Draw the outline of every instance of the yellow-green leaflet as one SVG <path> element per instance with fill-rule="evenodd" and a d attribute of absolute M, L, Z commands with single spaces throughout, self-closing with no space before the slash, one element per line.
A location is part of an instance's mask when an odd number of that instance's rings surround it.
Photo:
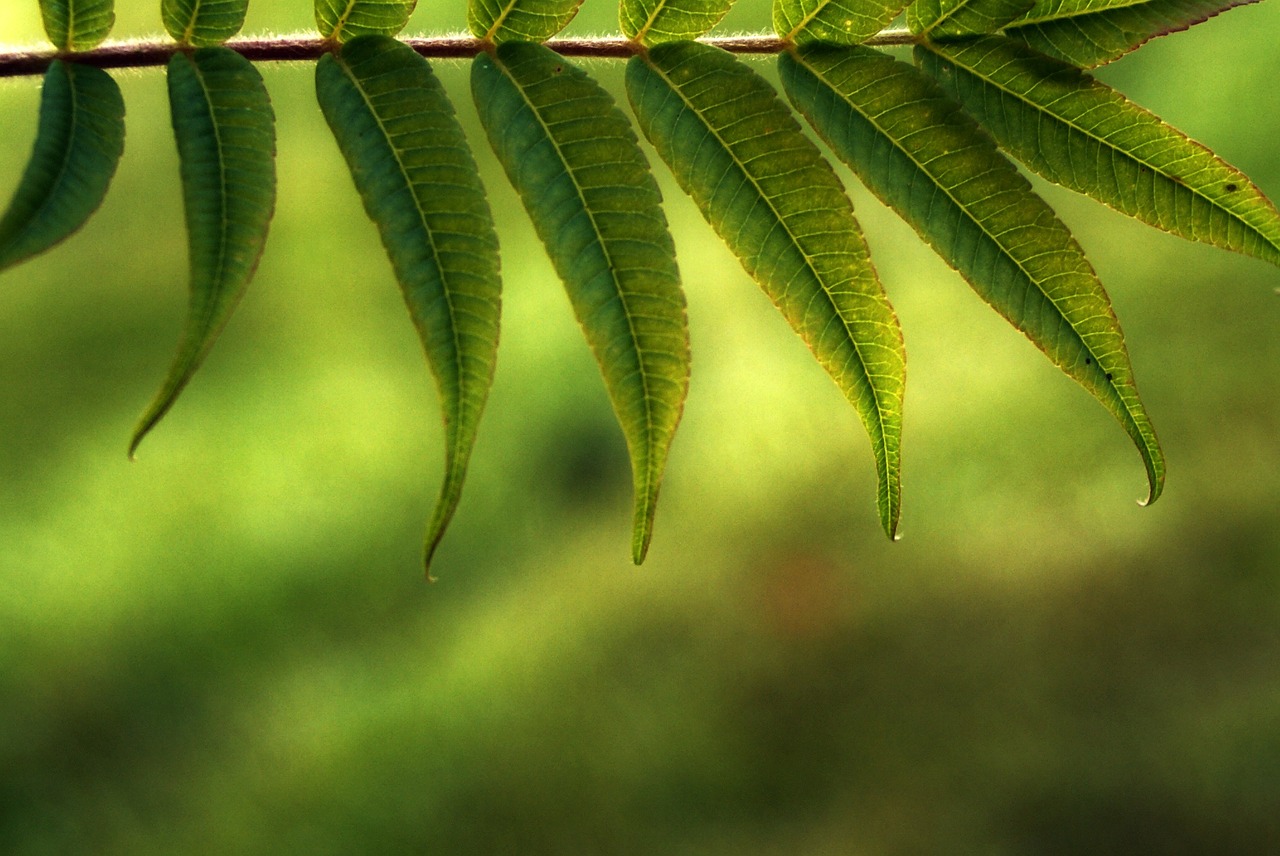
<path fill-rule="evenodd" d="M 684 296 L 658 188 L 632 129 L 609 95 L 580 70 L 544 46 L 509 42 L 490 56 L 481 54 L 472 65 L 472 87 L 477 109 L 494 150 L 525 205 L 566 289 L 602 372 L 617 417 L 626 437 L 632 462 L 634 490 L 633 560 L 639 565 L 648 549 L 662 476 L 688 388 L 690 359 Z"/>
<path fill-rule="evenodd" d="M 322 37 L 341 43 L 363 35 L 374 35 L 395 36 L 403 30 L 416 6 L 418 0 L 315 0 L 315 19 L 318 30 Z"/>
<path fill-rule="evenodd" d="M 621 0 L 619 18 L 622 32 L 629 39 L 648 46 L 670 41 L 691 40 L 702 36 L 719 22 L 729 10 L 733 0 Z"/>
<path fill-rule="evenodd" d="M 95 68 L 55 60 L 45 74 L 41 98 L 39 127 L 33 151 L 14 196 L 0 221 L 0 272 L 54 246 L 78 230 L 98 208 L 104 198 L 124 148 L 125 130 L 125 106 L 117 85 L 106 72 Z"/>
<path fill-rule="evenodd" d="M 1036 53 L 1021 42 L 1003 37 L 986 37 L 970 41 L 916 47 L 917 61 L 984 126 L 1002 147 L 1041 175 L 1171 234 L 1257 257 L 1280 266 L 1280 213 L 1246 176 L 1205 148 L 1080 70 Z"/>
<path fill-rule="evenodd" d="M 1136 445 L 1147 469 L 1150 503 L 1163 489 L 1165 464 L 1157 438 L 1137 392 L 1121 329 L 1102 284 L 1067 228 L 968 116 L 923 73 L 878 51 L 862 48 L 839 50 L 817 47 L 779 58 L 782 80 L 794 104 L 871 191 L 893 208 L 995 309 L 1114 414 Z"/>
<path fill-rule="evenodd" d="M 468 26 L 474 36 L 487 42 L 497 44 L 508 41 L 543 42 L 560 32 L 576 15 L 583 0 L 468 0 Z"/>
<path fill-rule="evenodd" d="M 130 447 L 131 456 L 145 436 L 168 411 L 209 352 L 253 276 L 264 247 L 276 201 L 274 113 L 260 75 L 246 59 L 227 48 L 214 47 L 173 55 L 167 73 L 173 126 L 179 154 L 190 258 L 190 304 L 186 328 L 167 379 L 136 427 Z"/>
<path fill-rule="evenodd" d="M 772 21 L 775 32 L 784 40 L 797 44 L 818 43 L 852 45 L 860 44 L 879 32 L 895 18 L 906 4 L 907 0 L 773 0 Z"/>
<path fill-rule="evenodd" d="M 243 26 L 249 0 L 163 0 L 161 10 L 163 23 L 169 35 L 181 44 L 199 47 L 207 47 L 219 45 L 236 35 Z"/>
<path fill-rule="evenodd" d="M 871 262 L 847 195 L 835 174 L 767 82 L 727 52 L 694 41 L 657 45 L 647 56 L 630 59 L 626 79 L 629 98 L 644 133 L 709 222 L 808 345 L 859 414 L 870 437 L 879 478 L 877 504 L 883 529 L 894 537 L 900 510 L 900 445 L 906 362 L 900 328 Z"/>
<path fill-rule="evenodd" d="M 477 168 L 452 107 L 428 63 L 405 44 L 385 36 L 369 35 L 352 39 L 336 54 L 324 55 L 316 69 L 316 96 L 348 165 L 367 212 L 377 226 L 436 381 L 445 425 L 445 476 L 436 508 L 427 529 L 424 559 L 427 569 L 459 501 L 478 424 L 492 381 L 498 339 L 501 289 L 497 237 Z"/>
<path fill-rule="evenodd" d="M 89 50 L 99 45 L 109 34 L 115 22 L 114 0 L 40 0 L 40 7 L 45 31 L 57 50 L 71 52 Z"/>
<path fill-rule="evenodd" d="M 906 8 L 906 22 L 911 32 L 934 38 L 942 38 L 995 32 L 1009 22 L 1021 16 L 1031 7 L 1033 0 L 916 0 Z"/>

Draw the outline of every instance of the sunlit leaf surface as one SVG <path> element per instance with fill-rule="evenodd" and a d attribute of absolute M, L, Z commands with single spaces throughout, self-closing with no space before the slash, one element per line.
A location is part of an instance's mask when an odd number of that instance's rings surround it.
<path fill-rule="evenodd" d="M 627 38 L 645 45 L 652 45 L 668 41 L 689 40 L 702 36 L 719 22 L 729 10 L 733 0 L 621 0 L 619 17 L 622 31 Z"/>
<path fill-rule="evenodd" d="M 1033 0 L 916 0 L 906 9 L 906 22 L 911 32 L 935 38 L 991 33 L 1024 14 L 1032 5 Z"/>
<path fill-rule="evenodd" d="M 57 49 L 63 51 L 84 51 L 94 48 L 104 40 L 110 32 L 115 22 L 114 0 L 40 0 L 40 8 L 46 33 Z"/>
<path fill-rule="evenodd" d="M 559 33 L 576 15 L 582 0 L 469 0 L 468 15 L 468 26 L 474 36 L 495 44 L 507 41 L 542 42 Z"/>
<path fill-rule="evenodd" d="M 473 64 L 472 86 L 477 108 L 496 154 L 525 204 L 570 297 L 603 374 L 631 453 L 635 498 L 633 558 L 639 564 L 647 549 L 668 449 L 681 414 L 689 379 L 689 349 L 684 297 L 658 188 L 627 119 L 617 109 L 612 98 L 584 73 L 544 46 L 516 43 L 501 46 L 494 57 L 482 54 Z"/>
<path fill-rule="evenodd" d="M 1106 293 L 1070 232 L 975 123 L 934 83 L 912 67 L 871 49 L 834 50 L 818 48 L 780 57 L 781 77 L 794 103 L 841 158 L 877 196 L 892 207 L 1002 315 L 1117 416 L 1138 447 L 1147 469 L 1152 500 L 1162 491 L 1165 465 L 1156 436 L 1139 398 L 1122 334 Z"/>
<path fill-rule="evenodd" d="M 1207 243 L 1280 264 L 1280 216 L 1274 206 L 1246 176 L 1153 115 L 1078 69 L 1035 53 L 1023 44 L 1003 37 L 990 37 L 968 42 L 917 48 L 917 61 L 974 115 L 1003 147 L 1046 178 L 1083 193 L 1144 222 L 1187 239 Z"/>
<path fill-rule="evenodd" d="M 315 0 L 315 22 L 322 37 L 342 43 L 362 35 L 374 35 L 395 36 L 404 28 L 416 6 L 417 0 Z"/>
<path fill-rule="evenodd" d="M 125 135 L 124 119 L 125 107 L 119 88 L 105 71 L 56 60 L 45 73 L 41 98 L 39 127 L 32 155 L 8 209 L 0 220 L 0 271 L 52 247 L 78 230 L 101 204 L 123 151 Z"/>
<path fill-rule="evenodd" d="M 686 42 L 657 46 L 646 58 L 632 58 L 627 71 L 627 90 L 642 130 L 711 224 L 810 347 L 860 415 L 869 434 L 879 475 L 878 504 L 882 525 L 891 536 L 896 532 L 900 499 L 900 442 L 905 362 L 900 328 L 872 266 L 843 186 L 768 83 L 728 53 L 706 45 Z"/>
<path fill-rule="evenodd" d="M 323 56 L 316 70 L 317 98 L 351 171 L 367 212 L 379 231 L 436 380 L 445 424 L 445 476 L 438 503 L 427 530 L 425 557 L 427 568 L 459 500 L 479 420 L 491 385 L 499 330 L 500 292 L 498 249 L 491 214 L 473 157 L 445 92 L 426 61 L 407 46 L 388 37 L 372 35 L 353 39 L 337 53 Z"/>
<path fill-rule="evenodd" d="M 214 46 L 224 42 L 237 34 L 243 25 L 249 0 L 163 0 L 161 10 L 162 19 L 166 30 L 172 38 L 183 44 L 199 47 Z"/>
<path fill-rule="evenodd" d="M 886 27 L 906 5 L 906 0 L 775 0 L 772 11 L 772 19 L 775 32 L 783 39 L 799 44 L 814 42 L 850 45 L 860 44 Z"/>

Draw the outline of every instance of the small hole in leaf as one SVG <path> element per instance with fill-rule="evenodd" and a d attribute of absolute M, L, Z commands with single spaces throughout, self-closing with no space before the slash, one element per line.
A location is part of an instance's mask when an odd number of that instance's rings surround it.
<path fill-rule="evenodd" d="M 1108 372 L 1107 374 L 1106 372 L 1106 378 L 1109 382 L 1110 381 L 1114 378 L 1113 377 L 1112 373 Z"/>
<path fill-rule="evenodd" d="M 1226 192 L 1233 192 L 1237 190 L 1238 186 L 1233 183 L 1227 183 L 1224 188 Z"/>
<path fill-rule="evenodd" d="M 1085 361 L 1085 365 L 1089 365 L 1093 363 L 1092 362 L 1091 358 L 1087 357 L 1086 357 Z"/>
<path fill-rule="evenodd" d="M 553 66 L 553 74 L 561 74 L 564 68 L 560 65 Z"/>

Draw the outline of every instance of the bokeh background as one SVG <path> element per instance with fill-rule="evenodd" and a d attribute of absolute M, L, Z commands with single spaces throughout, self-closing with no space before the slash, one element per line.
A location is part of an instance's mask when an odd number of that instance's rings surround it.
<path fill-rule="evenodd" d="M 1280 853 L 1280 272 L 1262 263 L 1182 242 L 1041 183 L 1107 282 L 1170 464 L 1167 495 L 1145 510 L 1143 467 L 1122 430 L 849 177 L 851 194 L 906 334 L 909 359 L 902 541 L 889 544 L 877 526 L 869 445 L 852 410 L 656 160 L 689 299 L 695 371 L 646 565 L 629 564 L 629 477 L 624 447 L 593 362 L 531 226 L 478 130 L 463 61 L 436 64 L 470 134 L 497 218 L 506 277 L 500 364 L 462 505 L 427 584 L 420 569 L 421 534 L 441 476 L 440 426 L 432 385 L 385 258 L 316 105 L 306 64 L 263 67 L 279 118 L 280 204 L 258 278 L 204 369 L 131 465 L 124 454 L 130 430 L 166 371 L 185 314 L 186 248 L 162 71 L 118 72 L 129 110 L 127 153 L 103 210 L 65 245 L 0 277 L 0 851 L 9 854 L 1080 854 Z M 1279 5 L 1271 1 L 1151 44 L 1101 75 L 1280 194 Z M 13 192 L 34 136 L 38 80 L 0 80 L 0 200 Z M 306 0 L 253 0 L 246 33 L 290 32 L 311 26 Z M 0 41 L 34 46 L 42 40 L 35 0 L 0 5 Z M 445 33 L 466 26 L 461 0 L 422 0 L 408 32 Z M 117 38 L 157 32 L 157 4 L 120 2 Z M 615 31 L 612 3 L 588 0 L 573 33 Z M 767 27 L 765 4 L 742 0 L 722 31 Z M 589 69 L 621 97 L 622 64 L 601 62 Z"/>

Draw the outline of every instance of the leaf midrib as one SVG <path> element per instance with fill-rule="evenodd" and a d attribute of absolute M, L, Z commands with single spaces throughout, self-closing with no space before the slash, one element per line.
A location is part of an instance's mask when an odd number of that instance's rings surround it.
<path fill-rule="evenodd" d="M 949 54 L 940 54 L 972 76 L 994 87 L 1039 112 L 1054 119 L 1127 159 L 1147 168 L 1172 183 L 1185 189 L 1228 217 L 1242 225 L 1267 245 L 1279 251 L 1279 247 L 1256 227 L 1198 189 L 1175 177 L 1164 169 L 1127 151 L 1082 127 L 1074 121 L 1055 113 L 993 79 L 983 76 L 971 67 L 955 60 Z M 1194 141 L 1157 119 L 1159 127 L 1169 128 L 1179 134 L 1186 142 L 1197 145 Z M 1090 89 L 1094 88 L 1095 81 L 1089 77 Z M 1126 100 L 1125 104 L 1130 104 L 1140 110 L 1144 109 Z M 1037 78 L 1037 86 L 1048 78 Z"/>
<path fill-rule="evenodd" d="M 612 253 L 598 224 L 595 213 L 587 203 L 581 186 L 567 160 L 560 145 L 524 89 L 507 70 L 508 66 L 495 56 L 494 61 L 503 69 L 536 119 L 546 138 L 553 146 L 561 163 L 565 165 L 566 174 L 570 179 L 583 209 L 587 215 L 598 244 L 607 259 L 612 282 L 626 318 L 632 346 L 636 354 L 645 405 L 646 443 L 651 442 L 654 431 L 654 410 L 647 373 L 641 356 L 644 352 L 635 329 L 633 314 L 627 303 L 626 297 L 619 285 Z M 649 496 L 653 481 L 650 449 L 645 449 L 645 485 L 644 500 L 646 512 L 650 506 Z"/>
<path fill-rule="evenodd" d="M 1143 6 L 1153 6 L 1158 4 L 1159 0 L 1129 0 L 1129 2 L 1112 3 L 1100 8 L 1078 10 L 1068 14 L 1062 14 L 1046 15 L 1034 18 L 1028 17 L 1019 18 L 1007 25 L 1007 29 L 1014 29 L 1025 26 L 1051 22 L 1073 22 L 1079 18 L 1105 14 L 1109 12 Z"/>
<path fill-rule="evenodd" d="M 1072 325 L 1063 312 L 1059 304 L 1026 269 L 1021 260 L 1011 254 L 994 234 L 988 230 L 948 188 L 942 185 L 930 171 L 874 118 L 861 110 L 826 80 L 826 78 L 801 58 L 803 64 L 834 93 L 852 109 L 864 117 L 881 135 L 910 160 L 920 172 L 929 177 L 933 185 L 944 193 L 961 213 L 972 223 L 1014 263 L 1022 274 L 1056 310 L 1093 361 L 1101 367 L 1097 354 Z M 1124 403 L 1114 380 L 1107 384 Z"/>
<path fill-rule="evenodd" d="M 890 457 L 885 428 L 885 414 L 867 368 L 867 364 L 856 337 L 852 333 L 827 289 L 823 280 L 814 267 L 810 256 L 805 250 L 778 211 L 772 199 L 765 194 L 756 180 L 744 167 L 726 141 L 702 116 L 693 104 L 662 69 L 646 59 L 649 65 L 681 100 L 689 112 L 696 117 L 730 155 L 732 162 L 755 190 L 759 198 L 763 199 L 777 222 L 804 259 L 806 267 L 819 285 L 819 290 L 839 320 L 858 358 L 859 367 L 875 405 L 880 449 L 884 457 L 886 469 L 886 490 L 889 494 L 888 503 L 892 506 L 892 493 L 887 476 Z"/>
<path fill-rule="evenodd" d="M 79 123 L 78 94 L 74 81 L 74 73 L 69 63 L 56 60 L 54 62 L 61 62 L 67 79 L 71 102 L 71 114 L 70 127 L 62 153 L 62 157 L 51 187 L 59 187 L 71 170 L 73 159 L 72 154 L 75 149 L 75 142 Z M 34 223 L 50 209 L 55 199 L 55 193 L 48 193 L 34 211 L 27 222 Z M 14 234 L 14 239 L 20 239 L 27 230 L 23 229 Z M 14 241 L 10 241 L 6 247 L 0 247 L 0 250 L 14 247 Z"/>
<path fill-rule="evenodd" d="M 456 372 L 459 388 L 458 407 L 461 412 L 467 398 L 460 390 L 466 382 L 462 366 L 463 352 L 459 336 L 455 305 L 446 280 L 446 274 L 435 239 L 398 149 L 392 142 L 386 127 L 361 84 L 350 71 L 350 67 L 344 58 L 335 55 L 335 61 L 351 82 L 378 128 L 395 161 L 401 177 L 413 200 L 413 205 L 432 255 L 432 259 L 441 278 L 441 292 L 448 310 L 451 336 L 457 361 Z M 453 435 L 450 442 L 451 452 L 447 457 L 445 491 L 456 479 L 455 462 L 461 454 L 463 443 L 463 433 L 452 420 L 446 419 L 447 432 Z"/>
<path fill-rule="evenodd" d="M 193 68 L 196 80 L 201 88 L 215 145 L 220 189 L 218 200 L 220 210 L 219 219 L 220 224 L 219 231 L 215 283 L 220 287 L 225 283 L 228 236 L 227 200 L 229 195 L 226 164 L 223 145 L 223 137 L 204 76 L 198 64 L 189 55 L 184 58 Z M 201 308 L 202 329 L 207 328 L 210 319 L 214 313 L 212 307 L 215 302 L 207 302 Z"/>
<path fill-rule="evenodd" d="M 835 0 L 821 0 L 815 6 L 811 12 L 802 18 L 800 22 L 793 27 L 786 35 L 782 36 L 783 40 L 789 42 L 793 41 L 794 37 L 831 4 Z"/>

